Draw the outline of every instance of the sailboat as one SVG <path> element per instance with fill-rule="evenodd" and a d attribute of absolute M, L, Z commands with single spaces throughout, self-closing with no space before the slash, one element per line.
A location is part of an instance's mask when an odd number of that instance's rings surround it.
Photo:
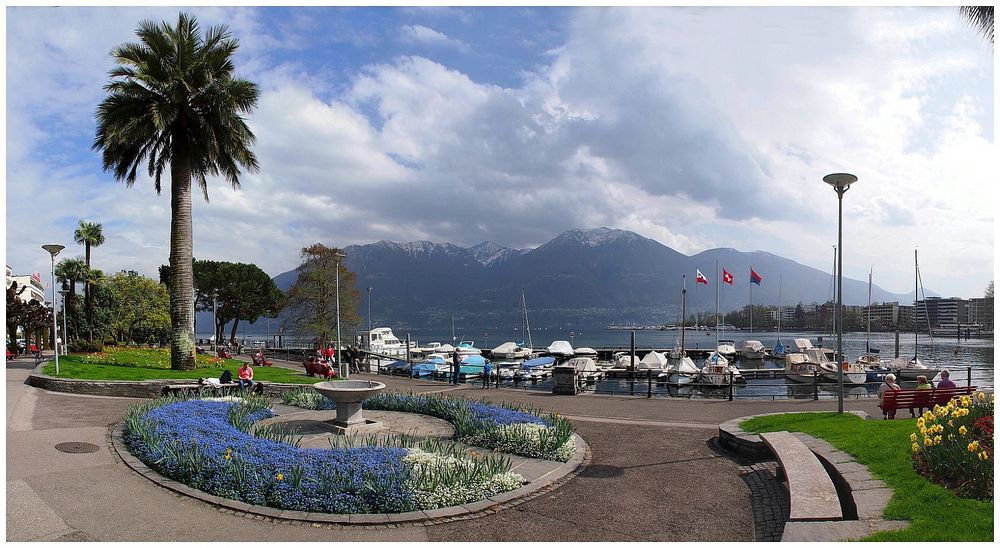
<path fill-rule="evenodd" d="M 700 381 L 704 384 L 718 386 L 724 386 L 729 385 L 731 376 L 734 382 L 745 382 L 738 368 L 731 364 L 727 358 L 720 353 L 719 326 L 719 293 L 720 289 L 719 268 L 718 260 L 716 265 L 717 283 L 716 314 L 716 350 L 713 351 L 704 362 L 700 374 Z"/>
<path fill-rule="evenodd" d="M 684 275 L 682 286 L 681 320 L 680 354 L 675 360 L 673 355 L 670 356 L 675 361 L 667 367 L 666 371 L 658 376 L 658 379 L 665 375 L 668 383 L 681 385 L 691 383 L 698 379 L 700 372 L 690 357 L 687 356 L 683 349 L 684 347 L 685 330 L 683 321 L 686 313 L 686 275 Z"/>
<path fill-rule="evenodd" d="M 918 344 L 919 332 L 916 322 L 916 304 L 919 298 L 918 290 L 919 288 L 919 268 L 916 248 L 914 252 L 915 272 L 914 322 L 914 357 L 907 362 L 906 358 L 900 357 L 894 358 L 890 364 L 890 368 L 897 372 L 897 376 L 899 380 L 915 380 L 918 375 L 925 375 L 929 381 L 940 372 L 940 369 L 929 368 L 922 363 L 918 357 Z M 925 307 L 925 317 L 929 317 L 926 313 Z"/>
<path fill-rule="evenodd" d="M 531 345 L 531 337 L 528 323 L 524 293 L 523 289 L 521 292 L 521 304 L 523 316 L 522 330 L 527 334 L 528 342 L 526 346 L 523 337 L 520 342 L 508 341 L 495 348 L 490 352 L 492 357 L 510 360 L 530 358 L 533 352 Z"/>
<path fill-rule="evenodd" d="M 787 353 L 787 351 L 780 339 L 781 335 L 781 320 L 782 314 L 781 300 L 782 278 L 779 273 L 779 286 L 777 324 L 777 336 L 775 344 L 772 350 L 772 356 L 776 358 L 783 359 Z"/>
<path fill-rule="evenodd" d="M 868 296 L 868 303 L 866 346 L 865 353 L 856 360 L 856 363 L 867 372 L 866 379 L 867 382 L 881 382 L 887 373 L 891 372 L 887 363 L 880 358 L 879 349 L 872 348 L 870 342 L 871 330 L 872 286 L 873 266 L 869 273 Z"/>

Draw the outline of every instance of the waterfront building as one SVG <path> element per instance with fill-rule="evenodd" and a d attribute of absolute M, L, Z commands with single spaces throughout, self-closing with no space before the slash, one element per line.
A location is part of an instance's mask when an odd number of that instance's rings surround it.
<path fill-rule="evenodd" d="M 945 298 L 939 297 L 929 297 L 924 300 L 915 300 L 915 311 L 917 326 L 924 326 L 929 325 L 933 328 L 945 325 L 955 325 L 967 322 L 967 300 L 956 297 Z"/>
<path fill-rule="evenodd" d="M 45 298 L 45 289 L 42 283 L 40 273 L 15 275 L 10 265 L 6 265 L 5 288 L 9 288 L 12 282 L 16 282 L 19 288 L 26 287 L 23 292 L 19 292 L 16 298 L 24 302 L 35 300 L 41 303 L 46 303 Z"/>
<path fill-rule="evenodd" d="M 969 299 L 966 309 L 967 313 L 966 323 L 973 325 L 981 325 L 985 331 L 992 331 L 994 323 L 993 312 L 993 297 L 987 298 L 975 298 Z"/>

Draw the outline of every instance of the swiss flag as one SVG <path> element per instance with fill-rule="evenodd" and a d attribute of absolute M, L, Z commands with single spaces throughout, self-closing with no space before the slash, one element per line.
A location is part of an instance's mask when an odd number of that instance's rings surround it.
<path fill-rule="evenodd" d="M 723 279 L 722 277 L 723 282 L 729 284 L 729 285 L 733 285 L 733 275 L 727 271 L 728 270 L 723 269 Z"/>
<path fill-rule="evenodd" d="M 697 274 L 696 275 L 696 283 L 698 283 L 707 285 L 710 283 L 709 282 L 706 276 L 698 270 L 696 269 Z"/>

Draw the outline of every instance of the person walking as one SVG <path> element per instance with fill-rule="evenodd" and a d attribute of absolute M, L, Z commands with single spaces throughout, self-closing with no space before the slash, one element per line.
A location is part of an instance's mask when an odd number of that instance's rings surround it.
<path fill-rule="evenodd" d="M 486 361 L 484 367 L 484 384 L 483 389 L 490 389 L 490 382 L 492 369 L 492 365 L 490 361 Z"/>
<path fill-rule="evenodd" d="M 455 349 L 452 356 L 453 360 L 452 369 L 452 380 L 453 384 L 458 385 L 459 383 L 460 366 L 461 362 L 461 357 L 457 349 Z"/>

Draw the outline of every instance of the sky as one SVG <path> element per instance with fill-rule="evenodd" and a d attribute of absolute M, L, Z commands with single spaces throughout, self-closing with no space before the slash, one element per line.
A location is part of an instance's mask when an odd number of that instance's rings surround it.
<path fill-rule="evenodd" d="M 951 7 L 756 8 L 752 7 L 538 8 L 191 7 L 203 28 L 225 23 L 242 45 L 234 57 L 238 75 L 259 84 L 260 102 L 246 120 L 255 134 L 260 173 L 242 175 L 239 190 L 218 179 L 209 179 L 209 203 L 194 195 L 194 257 L 255 263 L 273 276 L 298 266 L 300 249 L 318 241 L 335 247 L 374 242 L 428 240 L 470 246 L 486 240 L 514 248 L 533 248 L 570 229 L 602 226 L 631 230 L 689 255 L 715 247 L 768 251 L 826 271 L 837 239 L 837 194 L 821 180 L 827 173 L 850 172 L 860 179 L 844 196 L 844 275 L 863 280 L 872 267 L 876 284 L 893 292 L 913 291 L 913 248 L 919 248 L 922 285 L 945 296 L 979 297 L 994 274 L 994 185 L 998 178 L 994 140 L 994 57 L 990 45 Z M 17 273 L 50 271 L 44 242 L 68 245 L 61 257 L 83 255 L 71 237 L 79 219 L 102 223 L 107 242 L 93 251 L 93 263 L 107 273 L 129 268 L 154 277 L 169 255 L 169 182 L 158 197 L 148 176 L 129 188 L 102 170 L 100 153 L 92 150 L 95 109 L 103 97 L 114 46 L 134 40 L 141 19 L 177 21 L 177 7 L 6 7 L 6 261 Z"/>

